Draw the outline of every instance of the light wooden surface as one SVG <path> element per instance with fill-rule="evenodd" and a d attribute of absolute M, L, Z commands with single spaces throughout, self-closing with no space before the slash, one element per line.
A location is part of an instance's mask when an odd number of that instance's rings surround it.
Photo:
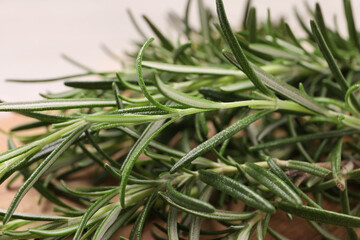
<path fill-rule="evenodd" d="M 279 211 L 271 218 L 270 226 L 279 231 L 290 239 L 307 239 L 318 240 L 323 239 L 310 226 L 305 220 L 295 217 L 294 216 L 291 222 L 283 212 Z M 38 204 L 39 194 L 33 189 L 31 189 L 21 202 L 16 211 L 26 213 L 40 213 L 53 214 L 52 210 L 53 204 L 48 202 L 46 199 L 42 199 L 41 204 Z M 0 209 L 7 209 L 14 195 L 23 182 L 19 179 L 10 190 L 6 188 L 6 183 L 3 183 L 0 187 Z M 13 127 L 25 121 L 29 121 L 29 119 L 18 115 L 11 115 L 7 117 L 0 118 L 0 128 L 5 131 L 9 131 Z M 72 179 L 68 182 L 71 186 L 88 184 L 91 174 L 86 174 L 80 175 L 75 179 Z M 329 230 L 333 232 L 342 239 L 344 240 L 345 228 L 333 227 L 329 226 Z M 128 237 L 129 233 L 131 230 L 131 226 L 127 226 L 119 230 L 118 234 L 112 239 L 119 239 L 119 236 L 123 236 Z M 7 136 L 0 132 L 0 150 L 3 151 L 7 149 Z M 150 223 L 145 226 L 143 239 L 154 239 L 151 234 L 150 229 L 153 227 Z M 203 228 L 212 230 L 222 228 L 220 226 L 207 221 L 203 224 Z M 332 203 L 328 203 L 325 207 L 327 209 L 333 209 L 339 211 L 340 207 L 336 204 Z M 235 209 L 241 210 L 240 206 L 230 203 L 228 209 L 237 210 Z M 160 222 L 153 216 L 150 222 L 155 221 Z M 269 235 L 265 239 L 273 239 Z M 358 228 L 358 235 L 360 232 Z"/>

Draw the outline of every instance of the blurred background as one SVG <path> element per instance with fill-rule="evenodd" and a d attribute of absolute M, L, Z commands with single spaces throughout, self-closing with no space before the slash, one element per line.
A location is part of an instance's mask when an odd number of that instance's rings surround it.
<path fill-rule="evenodd" d="M 107 56 L 101 48 L 103 43 L 118 55 L 126 60 L 124 55 L 125 51 L 133 50 L 133 41 L 141 39 L 131 23 L 125 9 L 130 9 L 138 22 L 149 36 L 153 36 L 142 18 L 143 13 L 149 17 L 162 31 L 171 35 L 173 39 L 178 38 L 169 25 L 167 15 L 169 11 L 177 13 L 180 17 L 184 16 L 186 0 L 169 1 L 165 0 L 153 0 L 149 1 L 139 0 L 126 1 L 122 0 L 70 0 L 54 1 L 34 0 L 30 1 L 24 0 L 13 1 L 7 0 L 1 0 L 0 8 L 0 100 L 9 102 L 18 101 L 36 100 L 40 99 L 39 92 L 56 92 L 66 89 L 60 81 L 48 83 L 21 84 L 4 81 L 9 78 L 32 79 L 50 78 L 84 72 L 63 59 L 60 55 L 64 54 L 98 71 L 120 70 L 122 65 Z M 295 17 L 293 9 L 297 8 L 307 23 L 309 18 L 302 1 L 294 0 L 274 0 L 270 1 L 262 0 L 254 0 L 253 5 L 257 7 L 257 13 L 260 19 L 266 19 L 267 8 L 271 8 L 272 20 L 284 16 L 295 29 L 300 29 Z M 327 0 L 318 1 L 322 7 L 327 25 L 333 25 L 333 18 L 334 14 L 338 15 L 339 24 L 344 33 L 346 32 L 345 22 L 341 0 L 327 1 Z M 224 2 L 229 19 L 233 26 L 238 26 L 242 18 L 242 14 L 246 1 L 232 0 L 225 0 Z M 193 26 L 197 26 L 197 1 L 193 0 L 191 7 L 191 18 Z M 215 0 L 204 0 L 205 4 L 215 12 Z M 359 1 L 353 1 L 353 9 L 360 9 Z M 357 23 L 359 23 L 360 14 L 354 13 Z M 314 7 L 316 2 L 308 0 L 309 5 Z M 92 80 L 95 77 L 87 77 Z"/>

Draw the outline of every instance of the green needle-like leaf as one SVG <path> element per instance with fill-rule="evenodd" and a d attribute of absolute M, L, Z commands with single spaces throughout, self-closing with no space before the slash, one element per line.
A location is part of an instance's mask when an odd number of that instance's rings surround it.
<path fill-rule="evenodd" d="M 273 97 L 274 95 L 260 80 L 255 73 L 252 67 L 239 44 L 234 34 L 233 33 L 227 18 L 222 0 L 216 0 L 217 7 L 217 11 L 221 27 L 225 37 L 237 61 L 241 66 L 244 72 L 258 89 L 265 94 L 269 96 Z"/>
<path fill-rule="evenodd" d="M 136 211 L 139 207 L 139 204 L 136 205 L 125 209 L 123 209 L 120 213 L 120 214 L 113 224 L 111 225 L 102 237 L 101 239 L 103 240 L 107 240 L 111 239 L 111 238 L 119 228 L 128 222 L 128 221 L 131 217 Z"/>
<path fill-rule="evenodd" d="M 143 210 L 142 210 L 141 214 L 138 218 L 140 219 L 138 225 L 137 223 L 136 238 L 139 240 L 143 239 L 142 238 L 142 232 L 146 222 L 148 216 L 150 212 L 152 206 L 154 202 L 155 199 L 156 201 L 156 195 L 154 192 L 149 198 L 146 203 Z"/>
<path fill-rule="evenodd" d="M 312 99 L 306 95 L 302 93 L 297 89 L 286 83 L 272 76 L 264 71 L 260 68 L 253 65 L 253 69 L 255 73 L 262 82 L 268 87 L 282 95 L 286 97 L 315 112 L 320 113 L 326 116 L 328 115 L 326 109 L 321 106 Z M 239 63 L 234 57 L 231 53 L 224 51 L 223 53 L 229 61 L 240 69 L 242 69 L 242 67 Z"/>
<path fill-rule="evenodd" d="M 272 192 L 283 199 L 284 200 L 295 205 L 301 205 L 302 201 L 295 191 L 277 176 L 268 170 L 253 163 L 249 162 L 248 161 L 243 169 L 244 171 L 258 182 L 266 187 Z"/>
<path fill-rule="evenodd" d="M 253 6 L 250 10 L 249 15 L 248 21 L 247 22 L 248 24 L 249 38 L 250 43 L 252 43 L 256 42 L 257 30 L 256 12 L 256 10 Z"/>
<path fill-rule="evenodd" d="M 167 195 L 172 201 L 185 208 L 202 212 L 208 212 L 210 213 L 215 211 L 215 209 L 211 204 L 192 197 L 188 196 L 177 191 L 172 187 L 170 182 L 168 182 L 167 187 Z"/>
<path fill-rule="evenodd" d="M 114 83 L 117 84 L 119 83 L 113 80 L 102 80 L 92 81 L 88 81 L 82 80 L 84 81 L 80 81 L 70 80 L 72 81 L 68 81 L 64 82 L 64 85 L 70 87 L 84 89 L 100 89 L 107 90 L 112 88 L 112 84 Z"/>
<path fill-rule="evenodd" d="M 289 186 L 298 194 L 304 199 L 311 205 L 314 207 L 318 208 L 322 208 L 317 204 L 308 196 L 298 187 L 294 184 L 284 172 L 276 163 L 273 158 L 269 157 L 268 156 L 267 161 L 271 170 Z"/>
<path fill-rule="evenodd" d="M 156 80 L 156 84 L 160 92 L 168 98 L 176 102 L 187 106 L 196 108 L 213 109 L 222 108 L 224 104 L 216 102 L 215 102 L 201 98 L 192 96 L 188 94 L 184 93 L 172 88 L 169 86 L 165 84 L 157 77 Z"/>
<path fill-rule="evenodd" d="M 331 163 L 331 168 L 333 176 L 334 177 L 336 182 L 339 189 L 343 191 L 345 187 L 345 183 L 343 177 L 342 177 L 340 172 L 341 168 L 341 157 L 342 143 L 342 139 L 339 139 L 336 143 L 336 144 L 335 148 L 331 151 L 328 157 L 328 159 Z"/>
<path fill-rule="evenodd" d="M 113 81 L 112 87 L 114 94 L 116 102 L 117 108 L 119 109 L 123 109 L 124 107 L 124 105 L 122 99 L 121 100 L 118 96 L 120 95 L 120 91 L 116 83 L 114 82 Z"/>
<path fill-rule="evenodd" d="M 320 176 L 318 177 L 324 178 L 328 176 L 331 172 L 331 171 L 323 167 L 322 167 L 312 164 L 306 162 L 293 160 L 290 160 L 286 163 L 288 163 L 288 168 L 298 170 L 304 172 L 309 173 L 315 176 Z"/>
<path fill-rule="evenodd" d="M 31 228 L 30 227 L 29 232 L 35 234 L 44 238 L 45 237 L 57 237 L 66 236 L 71 234 L 75 232 L 78 226 L 79 225 L 70 225 L 72 226 L 60 227 L 53 229 L 45 229 Z"/>
<path fill-rule="evenodd" d="M 195 240 L 200 239 L 200 232 L 201 228 L 202 218 L 197 216 L 191 216 L 190 228 L 189 235 L 189 240 Z"/>
<path fill-rule="evenodd" d="M 306 161 L 310 162 L 314 162 L 310 155 L 308 153 L 305 149 L 301 142 L 297 142 L 296 145 L 298 149 L 301 153 L 303 157 L 304 157 Z M 295 137 L 297 136 L 297 132 L 296 132 L 293 119 L 290 117 L 288 117 L 288 125 L 290 133 L 293 136 L 291 137 Z"/>
<path fill-rule="evenodd" d="M 22 102 L 4 103 L 0 103 L 0 111 L 39 111 L 48 110 L 69 109 L 82 108 L 105 107 L 111 107 L 116 106 L 116 101 L 112 100 L 100 99 L 56 99 L 54 100 L 35 101 L 31 102 Z"/>
<path fill-rule="evenodd" d="M 120 202 L 122 207 L 125 207 L 125 191 L 127 184 L 128 179 L 137 159 L 141 153 L 145 148 L 151 141 L 158 134 L 169 125 L 177 119 L 174 119 L 169 121 L 164 124 L 164 120 L 157 121 L 153 123 L 150 123 L 136 142 L 128 154 L 124 162 L 120 171 L 122 172 L 122 176 L 120 184 Z"/>
<path fill-rule="evenodd" d="M 323 55 L 326 60 L 333 75 L 336 80 L 340 86 L 343 92 L 346 92 L 348 88 L 348 84 L 345 79 L 341 72 L 339 67 L 335 60 L 335 59 L 324 38 L 319 29 L 319 27 L 316 22 L 312 21 L 309 23 L 311 24 L 311 28 L 317 43 Z"/>
<path fill-rule="evenodd" d="M 324 43 L 326 43 L 328 47 L 330 52 L 336 57 L 334 58 L 340 59 L 342 58 L 341 54 L 340 56 L 335 45 L 331 38 L 330 38 L 327 27 L 326 26 L 324 21 L 322 12 L 319 4 L 317 3 L 316 2 L 315 13 L 316 22 L 323 37 L 324 41 Z M 313 32 L 315 39 L 317 39 L 318 35 Z"/>
<path fill-rule="evenodd" d="M 259 145 L 249 147 L 250 152 L 251 151 L 256 151 L 264 149 L 277 147 L 298 142 L 311 141 L 311 140 L 320 139 L 324 139 L 337 137 L 346 136 L 354 134 L 358 132 L 357 130 L 347 130 L 343 129 L 345 130 L 336 130 L 324 132 L 309 134 L 295 137 L 279 139 L 262 144 L 257 144 Z"/>
<path fill-rule="evenodd" d="M 177 65 L 159 62 L 143 61 L 142 64 L 145 67 L 163 71 L 176 73 L 187 74 L 191 73 L 196 74 L 201 74 L 222 76 L 220 75 L 229 76 L 236 76 L 240 79 L 247 79 L 247 76 L 242 72 L 241 71 L 222 68 L 213 67 L 195 66 L 185 65 L 175 64 Z"/>
<path fill-rule="evenodd" d="M 169 172 L 173 173 L 179 170 L 183 167 L 190 163 L 195 159 L 204 153 L 210 150 L 235 134 L 248 126 L 255 121 L 263 117 L 272 112 L 271 110 L 262 110 L 241 119 L 236 122 L 229 127 L 216 134 L 212 137 L 194 148 L 178 161 L 174 165 Z"/>
<path fill-rule="evenodd" d="M 348 193 L 348 190 L 345 185 L 344 188 L 344 190 L 340 192 L 340 198 L 342 209 L 342 211 L 344 214 L 351 215 L 350 210 L 350 205 Z M 358 239 L 357 234 L 355 230 L 356 229 L 351 228 L 347 228 L 348 235 L 348 239 L 354 240 Z"/>
<path fill-rule="evenodd" d="M 90 206 L 83 216 L 79 225 L 73 238 L 75 240 L 76 240 L 80 239 L 81 235 L 89 220 L 98 210 L 106 204 L 119 193 L 119 189 L 115 189 L 105 194 L 101 197 L 97 199 L 95 203 Z"/>
<path fill-rule="evenodd" d="M 213 187 L 216 189 L 221 191 L 233 197 L 242 201 L 249 206 L 256 208 L 268 213 L 274 213 L 275 209 L 273 205 L 265 199 L 256 193 L 246 186 L 228 177 L 219 174 L 214 172 L 209 171 L 199 170 L 199 176 L 200 180 Z"/>
<path fill-rule="evenodd" d="M 321 223 L 329 224 L 334 225 L 350 227 L 360 227 L 360 217 L 357 217 L 326 210 L 305 206 L 295 206 L 289 203 L 283 202 L 279 202 L 278 206 L 280 209 L 296 216 Z"/>
<path fill-rule="evenodd" d="M 167 226 L 168 236 L 169 240 L 177 240 L 179 239 L 178 234 L 178 230 L 177 226 L 178 224 L 177 219 L 178 221 L 177 215 L 178 217 L 177 211 L 178 211 L 175 207 L 171 206 L 170 205 L 168 216 Z"/>
<path fill-rule="evenodd" d="M 360 51 L 360 44 L 357 30 L 356 29 L 351 3 L 351 1 L 349 0 L 343 0 L 344 9 L 346 18 L 348 31 L 349 37 L 352 42 L 356 48 Z"/>
<path fill-rule="evenodd" d="M 78 118 L 76 116 L 62 115 L 55 114 L 51 114 L 40 112 L 30 112 L 24 111 L 26 112 L 19 112 L 19 114 L 30 117 L 36 119 L 37 119 L 43 122 L 50 123 L 59 123 L 71 120 Z"/>
<path fill-rule="evenodd" d="M 244 220 L 252 218 L 255 214 L 253 211 L 252 213 L 242 212 L 242 213 L 230 211 L 220 210 L 216 210 L 212 213 L 200 212 L 193 210 L 188 209 L 181 206 L 172 201 L 172 200 L 163 193 L 159 192 L 158 194 L 168 203 L 172 206 L 176 208 L 186 212 L 193 215 L 209 219 L 211 219 L 223 221 L 231 221 Z"/>
<path fill-rule="evenodd" d="M 121 165 L 115 161 L 98 145 L 93 137 L 89 132 L 90 131 L 86 131 L 85 133 L 87 137 L 87 138 L 91 144 L 98 152 L 99 153 L 106 159 L 114 166 L 119 167 L 121 167 Z"/>
<path fill-rule="evenodd" d="M 360 168 L 353 170 L 349 172 L 345 175 L 347 178 L 354 179 L 360 179 Z"/>
<path fill-rule="evenodd" d="M 144 40 L 147 39 L 146 35 L 142 30 L 135 19 L 135 18 L 132 13 L 130 9 L 127 9 L 127 13 L 133 25 L 137 31 L 142 37 Z"/>
<path fill-rule="evenodd" d="M 248 17 L 251 5 L 251 0 L 247 0 L 243 14 L 242 26 L 245 30 L 247 28 L 248 24 L 247 25 Z"/>
<path fill-rule="evenodd" d="M 162 44 L 164 48 L 170 51 L 172 51 L 174 49 L 173 45 L 161 32 L 150 20 L 148 17 L 144 16 L 143 17 L 144 19 L 150 27 L 156 36 L 158 37 Z"/>
<path fill-rule="evenodd" d="M 154 39 L 152 38 L 150 38 L 143 46 L 140 50 L 136 60 L 137 77 L 139 85 L 145 97 L 153 104 L 159 108 L 163 110 L 173 112 L 177 112 L 177 110 L 166 106 L 160 103 L 152 97 L 152 96 L 148 91 L 143 78 L 142 67 L 142 60 L 144 53 L 146 49 L 151 43 Z"/>
<path fill-rule="evenodd" d="M 208 11 L 204 5 L 203 0 L 198 0 L 198 4 L 199 16 L 201 27 L 201 31 L 203 38 L 203 42 L 205 46 L 205 50 L 208 55 L 212 54 L 211 50 L 209 47 L 209 45 L 211 41 L 211 35 Z"/>
<path fill-rule="evenodd" d="M 64 221 L 68 221 L 69 219 L 68 217 L 52 215 L 38 214 L 20 213 L 16 213 L 16 212 L 12 215 L 11 219 L 20 219 L 32 221 L 53 221 L 57 220 Z M 0 218 L 2 218 L 5 216 L 6 212 L 6 210 L 0 209 Z"/>
<path fill-rule="evenodd" d="M 101 76 L 104 75 L 108 75 L 115 74 L 115 72 L 86 72 L 88 73 L 77 74 L 65 76 L 53 78 L 43 79 L 29 79 L 23 80 L 25 79 L 7 79 L 7 81 L 12 82 L 30 83 L 43 82 L 49 82 L 62 80 L 67 79 L 82 77 L 86 76 L 97 75 Z"/>
<path fill-rule="evenodd" d="M 97 229 L 93 237 L 94 240 L 102 240 L 104 235 L 109 228 L 111 227 L 118 217 L 119 214 L 121 210 L 121 208 L 120 206 L 116 206 L 103 221 Z"/>
<path fill-rule="evenodd" d="M 145 123 L 151 122 L 155 121 L 169 118 L 178 116 L 175 114 L 153 115 L 131 114 L 124 115 L 126 114 L 122 115 L 90 115 L 84 116 L 84 119 L 89 122 L 102 123 L 116 123 L 125 125 L 129 124 L 130 125 Z"/>

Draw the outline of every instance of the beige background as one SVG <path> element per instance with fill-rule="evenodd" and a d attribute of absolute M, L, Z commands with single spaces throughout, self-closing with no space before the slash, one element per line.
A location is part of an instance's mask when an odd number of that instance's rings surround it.
<path fill-rule="evenodd" d="M 119 64 L 106 56 L 99 47 L 103 42 L 120 56 L 126 50 L 131 49 L 133 39 L 141 39 L 132 26 L 126 13 L 127 8 L 131 9 L 142 27 L 149 30 L 140 15 L 146 14 L 160 29 L 176 38 L 175 34 L 168 25 L 166 12 L 171 11 L 183 16 L 186 0 L 153 0 L 149 1 L 143 0 L 69 0 L 55 1 L 33 0 L 29 1 L 25 0 L 12 1 L 8 0 L 1 0 L 0 6 L 0 100 L 7 101 L 18 101 L 40 99 L 38 92 L 44 92 L 48 90 L 57 91 L 65 89 L 60 82 L 43 84 L 20 85 L 4 81 L 8 78 L 46 78 L 78 73 L 82 71 L 62 59 L 60 55 L 65 54 L 99 71 L 114 70 L 120 70 Z M 262 18 L 266 17 L 267 8 L 271 9 L 273 19 L 284 15 L 295 28 L 299 27 L 292 15 L 292 9 L 297 8 L 307 20 L 302 0 L 254 0 L 253 3 L 257 8 L 258 15 Z M 332 17 L 336 11 L 339 16 L 339 20 L 343 22 L 342 0 L 320 1 L 327 23 L 332 24 Z M 224 2 L 231 22 L 236 26 L 240 22 L 242 10 L 246 1 L 232 0 L 225 0 Z M 196 14 L 196 1 L 192 1 L 192 20 L 195 27 L 198 20 Z M 204 0 L 205 4 L 215 11 L 215 0 Z M 359 11 L 360 5 L 354 0 L 354 5 Z M 315 0 L 309 0 L 310 5 L 315 6 Z M 147 31 L 149 37 L 154 35 Z"/>

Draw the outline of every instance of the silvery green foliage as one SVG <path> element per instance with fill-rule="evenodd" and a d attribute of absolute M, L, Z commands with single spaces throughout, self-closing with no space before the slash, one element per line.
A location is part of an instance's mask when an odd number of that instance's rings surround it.
<path fill-rule="evenodd" d="M 1 239 L 88 239 L 110 239 L 121 227 L 129 224 L 133 226 L 129 239 L 141 239 L 145 226 L 154 215 L 168 227 L 155 223 L 152 232 L 155 238 L 180 239 L 184 238 L 197 239 L 205 234 L 224 239 L 247 239 L 255 236 L 262 240 L 268 233 L 278 239 L 287 239 L 268 225 L 278 210 L 303 218 L 325 239 L 339 239 L 327 230 L 326 225 L 345 227 L 348 239 L 357 239 L 354 229 L 360 227 L 358 184 L 360 173 L 359 151 L 360 107 L 358 94 L 360 69 L 359 53 L 360 45 L 350 0 L 343 0 L 349 37 L 342 37 L 336 29 L 329 29 L 326 25 L 319 4 L 309 11 L 313 17 L 308 28 L 307 22 L 295 13 L 308 37 L 298 38 L 284 20 L 271 20 L 270 13 L 266 22 L 259 22 L 249 0 L 246 6 L 241 29 L 230 27 L 222 0 L 216 0 L 217 18 L 198 0 L 200 30 L 189 25 L 189 12 L 195 3 L 189 0 L 184 16 L 169 15 L 173 26 L 178 26 L 180 36 L 177 40 L 168 38 L 149 18 L 143 17 L 155 37 L 149 37 L 141 30 L 130 12 L 130 17 L 142 37 L 136 54 L 129 53 L 133 65 L 120 72 L 96 72 L 69 58 L 64 58 L 87 71 L 80 74 L 44 80 L 10 80 L 16 82 L 35 82 L 64 80 L 71 89 L 65 92 L 42 94 L 44 100 L 32 102 L 0 103 L 0 111 L 11 111 L 33 118 L 34 121 L 13 128 L 9 138 L 9 150 L 0 154 L 0 181 L 11 183 L 21 175 L 26 179 L 8 209 L 0 211 L 3 224 L 0 230 Z M 24 195 L 34 187 L 42 197 L 55 204 L 58 215 L 19 214 L 16 210 Z M 95 166 L 93 186 L 72 188 L 66 185 L 72 175 Z M 47 133 L 22 137 L 17 131 L 45 127 Z M 201 225 L 204 219 L 221 223 L 222 229 L 207 230 Z M 340 202 L 342 213 L 322 208 L 326 201 Z M 223 210 L 232 200 L 243 206 L 241 211 Z M 14 144 L 12 135 L 25 142 L 20 147 Z M 98 76 L 100 80 L 92 81 L 77 79 L 83 77 Z M 65 202 L 64 197 L 72 200 L 76 205 Z"/>

